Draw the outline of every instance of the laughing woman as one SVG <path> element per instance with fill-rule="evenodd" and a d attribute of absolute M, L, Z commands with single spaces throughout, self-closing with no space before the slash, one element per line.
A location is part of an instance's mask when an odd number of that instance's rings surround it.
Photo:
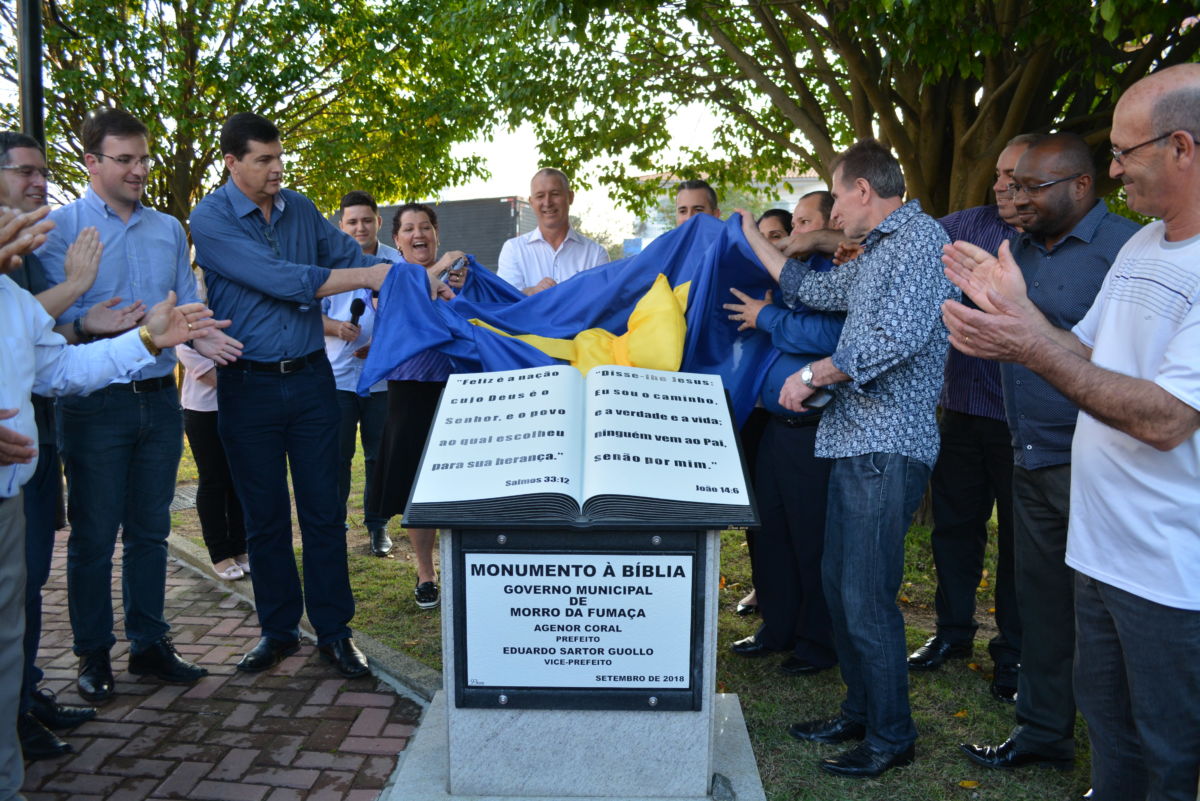
<path fill-rule="evenodd" d="M 416 476 L 421 454 L 435 414 L 437 402 L 451 370 L 449 357 L 429 349 L 400 364 L 388 377 L 388 416 L 383 435 L 377 466 L 377 500 L 383 508 L 373 511 L 382 518 L 402 514 Z M 411 203 L 399 207 L 393 221 L 393 238 L 405 261 L 423 266 L 431 276 L 437 277 L 465 254 L 459 251 L 449 251 L 437 260 L 439 242 L 437 216 L 433 209 L 424 204 Z M 439 591 L 432 558 L 437 530 L 409 528 L 408 533 L 416 557 L 417 583 L 414 593 L 417 605 L 425 610 L 439 606 Z M 464 269 L 451 271 L 448 283 L 457 289 L 465 279 Z"/>

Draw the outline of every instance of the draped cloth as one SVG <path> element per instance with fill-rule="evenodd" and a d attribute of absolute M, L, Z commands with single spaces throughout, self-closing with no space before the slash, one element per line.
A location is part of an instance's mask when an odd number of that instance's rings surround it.
<path fill-rule="evenodd" d="M 699 215 L 653 241 L 640 254 L 579 273 L 561 284 L 527 297 L 471 259 L 467 281 L 453 301 L 429 301 L 425 272 L 420 266 L 397 262 L 382 288 L 374 338 L 359 384 L 360 393 L 389 375 L 401 362 L 429 348 L 449 356 L 455 372 L 496 371 L 570 362 L 584 370 L 597 363 L 624 364 L 720 375 L 730 395 L 739 426 L 753 407 L 767 362 L 775 353 L 768 338 L 750 330 L 739 333 L 721 305 L 732 300 L 730 286 L 760 298 L 776 285 L 754 255 L 743 235 L 737 214 L 723 222 L 708 215 Z"/>

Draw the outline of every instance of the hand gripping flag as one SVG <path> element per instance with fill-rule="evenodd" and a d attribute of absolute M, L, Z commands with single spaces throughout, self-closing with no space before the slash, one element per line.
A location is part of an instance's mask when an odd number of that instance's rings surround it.
<path fill-rule="evenodd" d="M 730 286 L 759 298 L 776 285 L 750 250 L 737 215 L 723 222 L 707 215 L 697 215 L 680 227 L 657 238 L 640 254 L 579 273 L 571 279 L 532 296 L 526 296 L 471 259 L 466 284 L 453 301 L 430 300 L 424 269 L 401 261 L 392 269 L 382 289 L 373 342 L 359 384 L 360 392 L 390 375 L 402 362 L 429 348 L 448 355 L 456 372 L 495 371 L 569 362 L 585 370 L 596 364 L 622 364 L 720 375 L 731 397 L 739 425 L 753 408 L 767 359 L 773 352 L 769 339 L 750 330 L 739 333 L 721 305 L 731 300 Z"/>

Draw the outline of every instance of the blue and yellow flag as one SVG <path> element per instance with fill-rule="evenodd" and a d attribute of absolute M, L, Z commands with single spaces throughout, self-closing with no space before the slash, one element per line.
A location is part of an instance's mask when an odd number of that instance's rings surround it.
<path fill-rule="evenodd" d="M 466 283 L 454 301 L 429 301 L 424 270 L 416 265 L 397 263 L 383 286 L 373 342 L 359 385 L 360 392 L 391 374 L 400 363 L 431 347 L 449 356 L 456 372 L 495 371 L 569 362 L 585 371 L 596 364 L 622 364 L 720 375 L 731 396 L 739 424 L 753 409 L 766 358 L 772 351 L 769 338 L 739 331 L 721 305 L 734 299 L 728 289 L 733 286 L 758 298 L 775 285 L 744 240 L 738 215 L 724 222 L 699 214 L 680 227 L 657 238 L 640 254 L 579 273 L 571 279 L 532 296 L 525 296 L 472 259 Z"/>

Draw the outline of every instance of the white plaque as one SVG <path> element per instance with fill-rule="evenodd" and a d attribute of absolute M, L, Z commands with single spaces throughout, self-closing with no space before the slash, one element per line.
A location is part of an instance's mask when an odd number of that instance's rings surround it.
<path fill-rule="evenodd" d="M 690 688 L 694 562 L 693 555 L 496 553 L 464 553 L 467 687 L 550 688 Z"/>

